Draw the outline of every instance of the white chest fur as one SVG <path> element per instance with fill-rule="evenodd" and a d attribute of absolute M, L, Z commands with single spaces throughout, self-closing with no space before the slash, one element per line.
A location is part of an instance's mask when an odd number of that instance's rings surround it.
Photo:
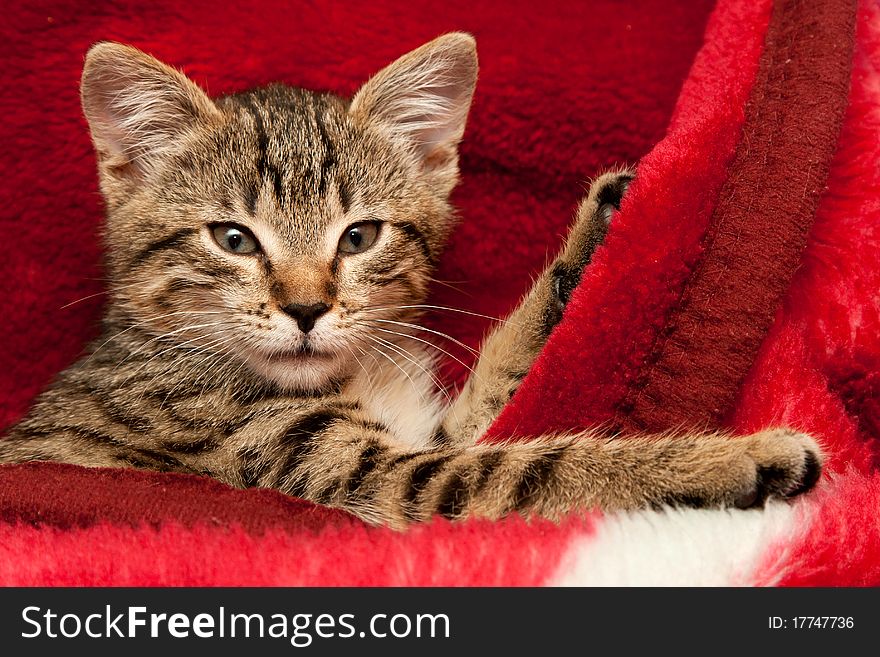
<path fill-rule="evenodd" d="M 393 432 L 402 449 L 418 449 L 430 446 L 431 437 L 442 419 L 444 408 L 437 385 L 432 379 L 434 363 L 428 354 L 418 349 L 409 348 L 407 356 L 387 351 L 385 356 L 375 353 L 359 359 L 362 365 L 345 389 L 345 396 L 357 401 L 368 414 L 384 424 Z"/>

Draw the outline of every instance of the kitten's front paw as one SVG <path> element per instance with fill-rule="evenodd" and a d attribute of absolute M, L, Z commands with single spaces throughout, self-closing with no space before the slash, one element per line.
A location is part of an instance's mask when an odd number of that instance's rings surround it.
<path fill-rule="evenodd" d="M 554 265 L 552 271 L 552 284 L 554 299 L 558 310 L 562 310 L 567 304 L 574 289 L 579 283 L 583 269 L 590 261 L 595 250 L 604 239 L 615 212 L 620 209 L 622 199 L 634 177 L 634 172 L 628 169 L 604 173 L 594 181 L 587 196 L 580 204 L 575 224 L 572 229 L 562 256 Z"/>
<path fill-rule="evenodd" d="M 822 452 L 817 442 L 808 435 L 789 429 L 773 429 L 745 438 L 749 443 L 746 455 L 754 461 L 754 484 L 747 488 L 733 499 L 733 504 L 738 508 L 750 508 L 763 505 L 766 500 L 771 497 L 792 498 L 811 490 L 820 478 L 823 460 Z"/>
<path fill-rule="evenodd" d="M 660 505 L 683 506 L 696 508 L 731 507 L 745 509 L 761 507 L 770 497 L 789 499 L 813 489 L 821 474 L 823 458 L 819 444 L 808 435 L 787 429 L 771 429 L 740 438 L 706 437 L 699 439 L 700 447 L 691 454 L 689 470 L 661 500 Z"/>
<path fill-rule="evenodd" d="M 620 210 L 623 197 L 635 176 L 634 172 L 628 168 L 623 170 L 605 173 L 597 178 L 591 187 L 589 195 L 582 204 L 581 211 L 592 212 L 606 224 L 610 223 L 615 211 Z"/>

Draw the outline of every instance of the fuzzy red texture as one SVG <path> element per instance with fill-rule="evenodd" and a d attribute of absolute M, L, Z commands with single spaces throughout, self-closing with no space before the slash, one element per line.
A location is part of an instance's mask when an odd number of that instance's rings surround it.
<path fill-rule="evenodd" d="M 772 425 L 791 425 L 818 436 L 829 455 L 828 470 L 835 474 L 825 481 L 797 538 L 769 549 L 757 580 L 799 586 L 880 585 L 880 431 L 877 423 L 878 373 L 880 366 L 880 205 L 880 8 L 870 0 L 860 2 L 849 102 L 826 191 L 821 200 L 803 260 L 775 322 L 742 389 L 729 424 L 742 433 Z"/>
<path fill-rule="evenodd" d="M 880 472 L 867 476 L 851 471 L 834 477 L 833 482 L 818 491 L 803 508 L 802 524 L 794 537 L 769 546 L 761 563 L 753 575 L 755 585 L 798 586 L 880 586 L 880 524 L 877 517 L 880 506 Z"/>
<path fill-rule="evenodd" d="M 348 514 L 313 505 L 270 490 L 235 490 L 215 481 L 194 476 L 107 469 L 85 470 L 74 465 L 28 464 L 0 468 L 0 581 L 3 585 L 102 586 L 259 586 L 264 585 L 351 586 L 535 586 L 554 576 L 573 539 L 591 534 L 596 518 L 581 513 L 560 524 L 547 521 L 526 522 L 515 516 L 500 522 L 480 521 L 453 523 L 440 519 L 402 532 L 368 527 Z"/>
<path fill-rule="evenodd" d="M 666 325 L 638 380 L 618 409 L 619 424 L 628 432 L 660 431 L 675 427 L 714 428 L 731 409 L 740 385 L 751 366 L 801 258 L 834 153 L 848 97 L 855 24 L 855 0 L 831 0 L 813 3 L 807 13 L 799 0 L 775 0 L 757 76 L 746 109 L 746 119 L 735 156 L 702 244 L 704 254 Z"/>
<path fill-rule="evenodd" d="M 237 490 L 217 481 L 197 476 L 104 468 L 85 471 L 81 467 L 57 463 L 29 463 L 0 469 L 0 520 L 6 523 L 20 523 L 68 528 L 85 528 L 103 523 L 132 526 L 145 525 L 158 526 L 170 518 L 188 528 L 203 522 L 213 527 L 237 526 L 253 534 L 260 534 L 272 528 L 295 532 L 316 532 L 326 527 L 353 523 L 351 516 L 267 489 Z M 89 479 L 84 486 L 84 472 Z"/>
<path fill-rule="evenodd" d="M 36 527 L 12 524 L 0 525 L 0 580 L 4 585 L 31 586 L 495 586 L 537 586 L 547 581 L 571 540 L 592 530 L 588 521 L 573 518 L 560 525 L 546 521 L 530 523 L 514 518 L 498 523 L 487 521 L 455 523 L 439 519 L 400 534 L 369 527 L 352 520 L 341 525 L 329 524 L 319 532 L 303 531 L 294 534 L 278 526 L 257 536 L 237 525 L 217 527 L 203 522 L 189 528 L 171 519 L 158 526 L 132 527 L 103 523 L 83 528 Z"/>
<path fill-rule="evenodd" d="M 479 520 L 456 524 L 441 519 L 401 532 L 367 526 L 348 514 L 305 502 L 272 490 L 237 490 L 210 479 L 195 476 L 104 468 L 89 470 L 67 464 L 45 463 L 0 467 L 0 582 L 5 585 L 174 586 L 361 586 L 537 586 L 556 573 L 572 540 L 592 533 L 596 518 L 586 514 L 573 515 L 561 524 L 545 521 L 526 522 L 517 516 L 498 522 Z"/>

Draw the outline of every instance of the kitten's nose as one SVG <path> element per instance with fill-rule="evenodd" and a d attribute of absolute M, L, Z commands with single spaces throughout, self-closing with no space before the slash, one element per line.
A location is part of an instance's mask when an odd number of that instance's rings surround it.
<path fill-rule="evenodd" d="M 329 310 L 331 306 L 322 302 L 314 304 L 302 304 L 292 303 L 281 308 L 285 313 L 294 318 L 301 331 L 305 333 L 309 332 L 314 326 L 317 319 Z"/>

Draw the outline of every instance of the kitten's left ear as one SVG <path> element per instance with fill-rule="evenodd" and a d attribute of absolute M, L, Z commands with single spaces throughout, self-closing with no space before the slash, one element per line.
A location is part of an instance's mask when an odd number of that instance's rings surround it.
<path fill-rule="evenodd" d="M 165 154 L 180 149 L 186 135 L 220 118 L 220 112 L 204 92 L 183 74 L 135 48 L 116 43 L 104 42 L 93 46 L 87 54 L 81 82 L 81 100 L 99 158 L 102 181 L 106 184 L 122 181 L 135 181 L 160 161 Z"/>
<path fill-rule="evenodd" d="M 457 179 L 457 147 L 462 137 L 476 82 L 478 67 L 475 39 L 467 33 L 451 33 L 440 37 L 403 56 L 370 79 L 355 95 L 350 110 L 352 117 L 381 127 L 391 139 L 402 143 L 413 151 L 420 160 L 424 170 L 430 173 L 451 190 Z"/>

